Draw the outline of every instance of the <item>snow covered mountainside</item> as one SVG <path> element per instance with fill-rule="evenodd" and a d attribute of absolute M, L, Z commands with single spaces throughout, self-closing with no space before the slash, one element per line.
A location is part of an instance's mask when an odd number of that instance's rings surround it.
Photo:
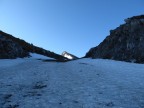
<path fill-rule="evenodd" d="M 77 57 L 76 56 L 65 51 L 62 53 L 62 57 L 63 56 L 71 60 L 75 60 L 79 58 Z"/>
<path fill-rule="evenodd" d="M 144 75 L 144 65 L 110 60 L 96 59 L 81 59 L 73 61 L 65 62 L 44 62 L 40 60 L 37 60 L 33 58 L 29 58 L 10 60 L 0 60 L 0 108 L 144 108 L 144 81 L 143 83 Z"/>

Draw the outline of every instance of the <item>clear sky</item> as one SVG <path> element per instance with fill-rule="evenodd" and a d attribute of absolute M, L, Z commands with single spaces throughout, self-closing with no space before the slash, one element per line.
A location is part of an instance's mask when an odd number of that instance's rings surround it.
<path fill-rule="evenodd" d="M 87 51 L 92 47 L 96 46 L 101 42 L 102 42 L 105 37 L 109 35 L 110 30 L 115 28 L 124 23 L 124 19 L 133 16 L 137 15 L 144 14 L 144 0 L 0 0 L 0 30 L 8 33 L 14 36 L 25 40 L 28 42 L 51 51 L 61 54 L 63 51 L 67 51 L 79 57 L 84 56 Z"/>

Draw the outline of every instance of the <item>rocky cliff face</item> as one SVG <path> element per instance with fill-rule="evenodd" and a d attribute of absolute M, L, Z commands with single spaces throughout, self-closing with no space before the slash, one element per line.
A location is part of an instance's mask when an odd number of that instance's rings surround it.
<path fill-rule="evenodd" d="M 5 33 L 1 31 L 0 32 L 0 59 L 11 59 L 15 58 L 20 57 L 20 58 L 29 56 L 29 54 L 30 52 L 44 55 L 49 57 L 54 58 L 57 60 L 61 61 L 65 61 L 68 60 L 68 59 L 62 56 L 50 51 L 44 49 L 33 45 L 33 44 L 28 43 L 23 40 L 22 40 L 18 38 L 16 38 L 9 34 Z"/>
<path fill-rule="evenodd" d="M 96 47 L 90 49 L 88 53 L 87 53 L 85 57 L 100 58 L 107 59 L 111 59 L 123 61 L 132 62 L 140 63 L 144 63 L 144 15 L 140 15 L 142 16 L 135 16 L 131 18 L 126 19 L 125 21 L 126 23 L 122 25 L 121 25 L 114 30 L 112 30 L 110 31 L 110 35 L 106 37 L 106 39 Z"/>

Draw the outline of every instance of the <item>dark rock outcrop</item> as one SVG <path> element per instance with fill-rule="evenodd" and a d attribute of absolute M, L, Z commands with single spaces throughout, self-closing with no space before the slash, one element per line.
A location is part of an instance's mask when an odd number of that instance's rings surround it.
<path fill-rule="evenodd" d="M 62 56 L 67 58 L 71 60 L 75 60 L 79 58 L 77 57 L 76 56 L 65 51 L 62 53 Z"/>
<path fill-rule="evenodd" d="M 112 30 L 110 31 L 110 35 L 106 37 L 106 39 L 96 47 L 90 49 L 88 53 L 87 53 L 85 57 L 99 58 L 108 59 L 118 60 L 122 61 L 133 62 L 140 63 L 144 63 L 144 15 L 140 15 L 142 16 L 135 16 L 131 18 L 126 19 L 125 21 L 126 23 L 122 25 L 121 25 L 114 30 Z"/>
<path fill-rule="evenodd" d="M 13 35 L 8 34 L 4 32 L 0 31 L 0 59 L 13 59 L 18 57 L 22 58 L 23 57 L 28 57 L 30 52 L 44 55 L 49 57 L 54 58 L 57 60 L 61 61 L 65 61 L 68 60 L 68 59 L 62 56 L 50 51 L 44 49 L 33 45 L 33 44 L 28 43 L 23 40 L 20 39 L 12 36 Z"/>
<path fill-rule="evenodd" d="M 20 58 L 28 56 L 29 54 L 27 51 L 23 50 L 23 48 L 17 43 L 16 43 L 9 39 L 5 39 L 7 38 L 2 35 L 0 35 L 0 59 L 10 59 L 11 58 L 22 57 Z"/>

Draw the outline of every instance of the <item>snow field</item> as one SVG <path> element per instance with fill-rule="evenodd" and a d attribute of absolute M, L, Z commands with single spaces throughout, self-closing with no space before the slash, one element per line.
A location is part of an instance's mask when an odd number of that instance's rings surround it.
<path fill-rule="evenodd" d="M 3 63 L 12 64 L 9 66 L 0 66 L 0 104 L 0 108 L 6 108 L 10 107 L 21 108 L 143 108 L 144 106 L 144 81 L 143 83 L 144 75 L 144 65 L 140 64 L 128 63 L 110 60 L 94 59 L 82 59 L 63 63 L 53 62 L 43 62 L 39 60 L 33 59 L 24 59 L 20 60 L 0 60 L 0 65 Z"/>

